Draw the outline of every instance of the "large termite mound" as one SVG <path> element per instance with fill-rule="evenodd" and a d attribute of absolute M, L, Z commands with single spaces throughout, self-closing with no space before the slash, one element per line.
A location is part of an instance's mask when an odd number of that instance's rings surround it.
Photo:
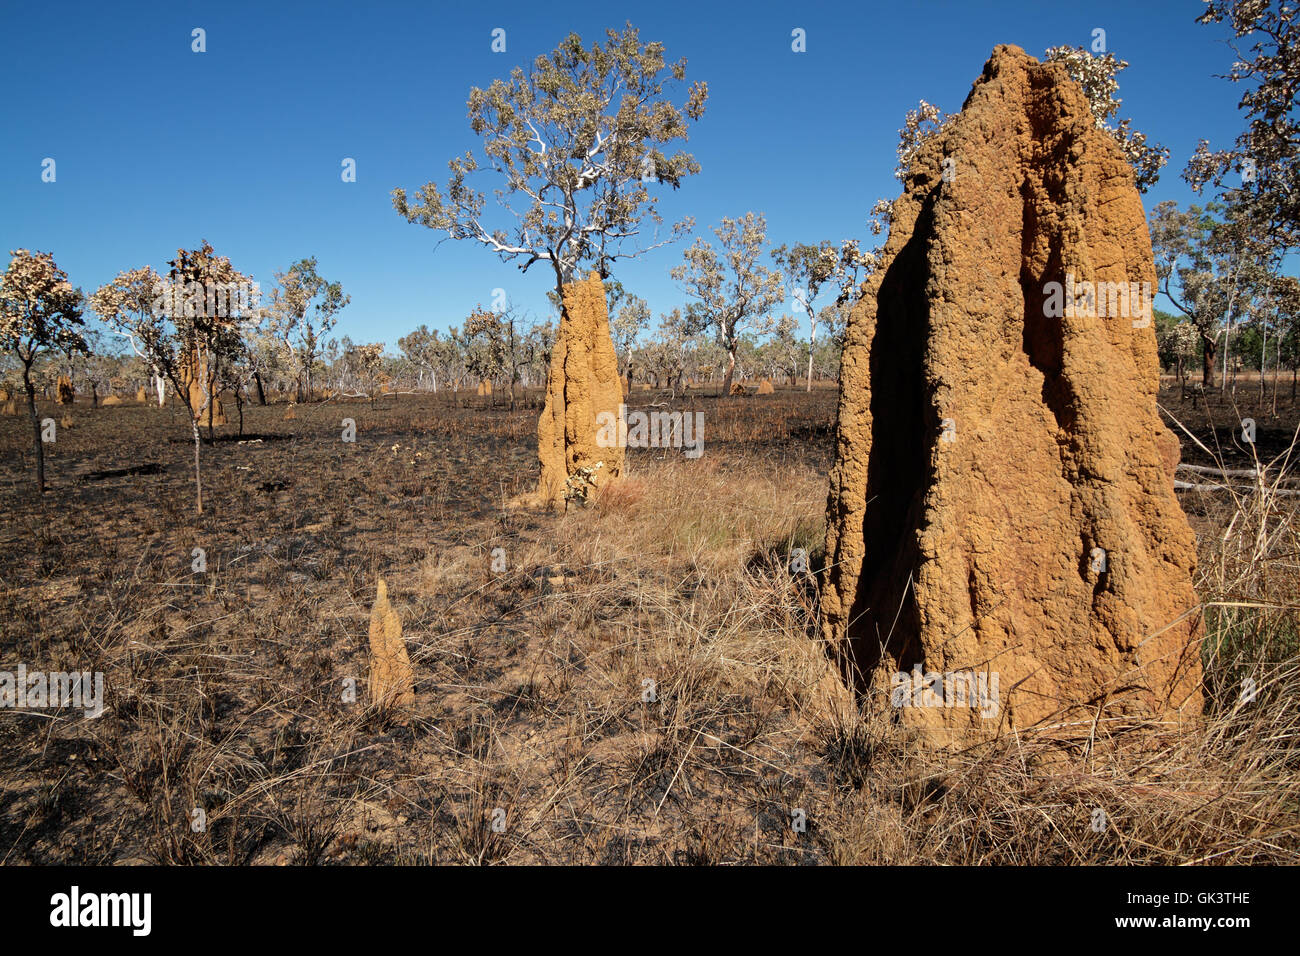
<path fill-rule="evenodd" d="M 560 328 L 552 350 L 546 398 L 538 429 L 541 472 L 537 498 L 547 508 L 563 503 L 567 489 L 584 498 L 589 486 L 598 486 L 622 474 L 624 451 L 618 441 L 601 443 L 597 440 L 602 430 L 601 413 L 605 414 L 604 422 L 618 422 L 623 393 L 609 323 L 604 288 L 599 276 L 593 272 L 587 279 L 566 284 L 561 292 L 563 305 Z M 603 431 L 617 434 L 607 426 Z"/>
<path fill-rule="evenodd" d="M 1060 64 L 1039 63 L 1016 47 L 998 46 L 959 114 L 917 152 L 897 201 L 882 261 L 852 312 L 847 331 L 828 513 L 824 628 L 869 701 L 938 745 L 1046 723 L 1087 736 L 1095 720 L 1174 719 L 1200 711 L 1200 615 L 1192 583 L 1196 543 L 1172 489 L 1178 442 L 1160 421 L 1156 404 L 1158 364 L 1149 293 L 1155 280 L 1149 234 L 1131 169 L 1110 134 L 1097 128 L 1083 92 Z"/>

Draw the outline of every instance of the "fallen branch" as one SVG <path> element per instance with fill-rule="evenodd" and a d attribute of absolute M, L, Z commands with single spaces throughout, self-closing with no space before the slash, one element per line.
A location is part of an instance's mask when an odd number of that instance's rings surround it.
<path fill-rule="evenodd" d="M 1175 490 L 1182 491 L 1201 491 L 1205 492 L 1222 491 L 1249 493 L 1261 490 L 1255 486 L 1241 485 L 1191 483 L 1175 480 L 1174 485 Z M 1266 493 L 1279 496 L 1300 496 L 1300 490 L 1274 488 L 1266 489 Z"/>
<path fill-rule="evenodd" d="M 1258 469 L 1229 469 L 1180 463 L 1178 469 L 1205 474 L 1221 475 L 1225 477 L 1235 477 L 1254 478 L 1261 477 Z"/>

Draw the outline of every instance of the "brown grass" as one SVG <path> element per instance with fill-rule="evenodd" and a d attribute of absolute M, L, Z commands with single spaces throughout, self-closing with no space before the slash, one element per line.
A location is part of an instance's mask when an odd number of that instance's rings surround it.
<path fill-rule="evenodd" d="M 500 504 L 526 488 L 531 411 L 385 400 L 375 409 L 301 406 L 298 422 L 280 423 L 280 409 L 248 409 L 257 430 L 293 429 L 291 440 L 205 450 L 222 475 L 209 517 L 189 514 L 183 466 L 156 477 L 117 477 L 62 490 L 62 504 L 27 506 L 15 464 L 0 569 L 0 633 L 7 661 L 105 670 L 109 710 L 96 721 L 72 714 L 10 715 L 0 720 L 0 861 L 222 863 L 1166 863 L 1298 863 L 1297 499 L 1256 490 L 1184 495 L 1198 531 L 1209 635 L 1205 657 L 1210 705 L 1201 724 L 1180 728 L 1100 726 L 1022 734 L 953 755 L 921 752 L 893 726 L 860 719 L 818 637 L 815 579 L 788 569 L 792 548 L 818 553 L 822 542 L 832 397 L 780 391 L 762 401 L 686 398 L 707 410 L 706 455 L 695 462 L 653 451 L 631 454 L 628 480 L 561 516 L 512 511 Z M 417 680 L 406 726 L 342 700 L 343 679 L 365 680 L 368 604 L 380 573 L 388 580 Z M 54 457 L 53 474 L 124 465 L 101 448 L 122 413 L 159 424 L 165 412 L 80 410 L 86 422 Z M 359 455 L 332 442 L 340 415 L 357 417 Z M 111 508 L 130 484 L 148 510 L 125 518 Z M 209 572 L 190 574 L 190 548 L 208 548 Z M 0 444 L 21 446 L 20 422 L 0 432 Z M 496 547 L 507 555 L 507 571 L 491 570 Z"/>

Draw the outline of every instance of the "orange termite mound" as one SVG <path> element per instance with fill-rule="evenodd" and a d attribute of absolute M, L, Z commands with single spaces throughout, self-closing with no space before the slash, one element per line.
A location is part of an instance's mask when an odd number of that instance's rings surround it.
<path fill-rule="evenodd" d="M 207 370 L 204 354 L 197 346 L 187 350 L 180 369 L 181 384 L 185 387 L 188 393 L 191 412 L 196 416 L 200 426 L 214 426 L 228 424 L 221 402 L 206 380 Z"/>
<path fill-rule="evenodd" d="M 602 443 L 599 439 L 602 423 L 618 422 L 623 391 L 609 325 L 604 287 L 594 271 L 586 280 L 572 282 L 563 287 L 561 324 L 552 351 L 545 403 L 538 427 L 541 474 L 535 503 L 549 508 L 563 503 L 567 486 L 572 487 L 571 479 L 598 487 L 622 475 L 625 450 L 616 441 Z M 606 427 L 605 434 L 615 434 L 616 426 Z"/>
<path fill-rule="evenodd" d="M 369 636 L 369 685 L 371 704 L 378 709 L 409 708 L 415 704 L 414 677 L 402 631 L 400 616 L 389 602 L 386 583 L 381 577 L 377 583 L 376 597 L 371 614 Z"/>
<path fill-rule="evenodd" d="M 918 151 L 894 207 L 885 255 L 848 320 L 828 513 L 824 635 L 839 648 L 868 705 L 887 710 L 925 742 L 941 746 L 1037 725 L 1087 737 L 1097 721 L 1176 720 L 1199 713 L 1201 617 L 1192 582 L 1196 542 L 1173 491 L 1178 442 L 1161 422 L 1156 405 L 1158 363 L 1149 292 L 1156 280 L 1145 216 L 1130 166 L 1109 133 L 1097 128 L 1083 92 L 1060 64 L 1041 64 L 1016 47 L 998 46 L 958 115 Z"/>

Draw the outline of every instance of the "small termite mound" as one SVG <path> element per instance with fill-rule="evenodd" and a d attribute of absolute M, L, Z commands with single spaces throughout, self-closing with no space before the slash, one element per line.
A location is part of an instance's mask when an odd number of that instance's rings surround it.
<path fill-rule="evenodd" d="M 389 603 L 386 583 L 381 577 L 377 583 L 376 599 L 372 608 L 369 633 L 369 687 L 371 706 L 381 712 L 409 709 L 415 704 L 414 676 L 406 645 L 403 639 L 400 615 Z"/>

